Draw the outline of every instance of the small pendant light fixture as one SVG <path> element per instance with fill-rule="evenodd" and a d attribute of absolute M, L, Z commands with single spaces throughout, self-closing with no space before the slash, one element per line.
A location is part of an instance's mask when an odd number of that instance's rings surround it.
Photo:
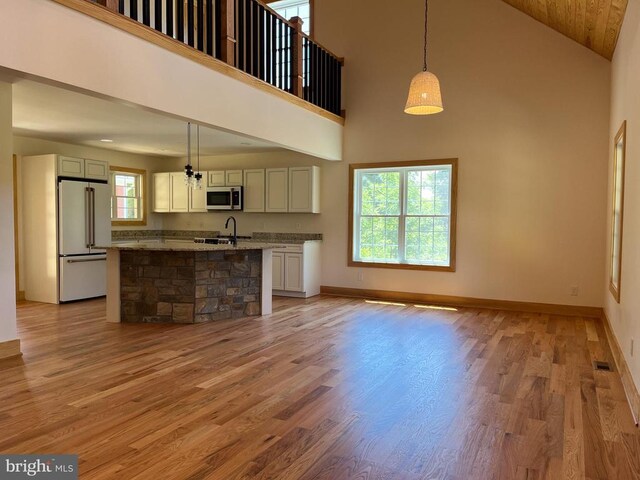
<path fill-rule="evenodd" d="M 185 184 L 189 187 L 193 186 L 194 180 L 194 173 L 193 168 L 191 164 L 191 125 L 190 121 L 187 125 L 187 164 L 185 167 Z"/>
<path fill-rule="evenodd" d="M 441 96 L 440 85 L 438 78 L 427 70 L 427 54 L 428 0 L 425 0 L 425 13 L 424 46 L 423 71 L 419 73 L 412 79 L 408 98 L 404 112 L 413 115 L 426 115 L 438 113 L 443 111 L 443 105 Z"/>
<path fill-rule="evenodd" d="M 197 190 L 202 190 L 202 178 L 203 176 L 200 170 L 200 128 L 197 124 L 197 171 L 194 176 L 195 182 L 193 188 Z"/>

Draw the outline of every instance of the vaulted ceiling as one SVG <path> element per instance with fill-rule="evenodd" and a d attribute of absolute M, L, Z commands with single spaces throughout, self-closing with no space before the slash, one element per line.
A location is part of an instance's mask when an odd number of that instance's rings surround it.
<path fill-rule="evenodd" d="M 572 39 L 610 60 L 613 56 L 626 9 L 628 0 L 502 0 L 507 3 Z"/>

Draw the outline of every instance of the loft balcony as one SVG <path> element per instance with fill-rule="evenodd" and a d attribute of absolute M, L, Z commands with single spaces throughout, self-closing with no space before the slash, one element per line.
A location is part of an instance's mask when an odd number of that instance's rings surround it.
<path fill-rule="evenodd" d="M 342 59 L 303 33 L 301 19 L 287 20 L 258 0 L 9 0 L 0 4 L 0 16 L 10 19 L 0 36 L 12 48 L 0 50 L 0 75 L 31 79 L 239 134 L 328 160 L 342 160 Z"/>

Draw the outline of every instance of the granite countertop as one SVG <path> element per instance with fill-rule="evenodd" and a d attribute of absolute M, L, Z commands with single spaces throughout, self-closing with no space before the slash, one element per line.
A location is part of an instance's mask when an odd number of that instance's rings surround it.
<path fill-rule="evenodd" d="M 216 237 L 221 233 L 218 231 L 202 231 L 180 230 L 112 230 L 112 241 L 142 240 L 157 239 L 183 239 L 185 240 L 197 238 L 212 238 Z"/>
<path fill-rule="evenodd" d="M 231 245 L 217 244 L 219 245 L 188 243 L 180 243 L 168 241 L 162 243 L 146 243 L 144 242 L 112 244 L 107 246 L 98 246 L 95 248 L 111 250 L 124 250 L 171 251 L 179 251 L 183 252 L 188 251 L 198 252 L 205 251 L 234 251 L 257 250 L 269 250 L 274 248 L 273 244 L 252 242 L 242 242 L 235 246 Z"/>
<path fill-rule="evenodd" d="M 146 240 L 191 240 L 195 238 L 215 238 L 220 235 L 220 231 L 195 231 L 173 230 L 121 230 L 112 232 L 112 241 L 136 241 L 143 242 Z M 240 242 L 246 243 L 269 244 L 283 245 L 284 244 L 303 244 L 309 241 L 322 241 L 322 234 L 312 233 L 285 233 L 263 232 L 253 232 L 251 239 L 239 239 Z"/>

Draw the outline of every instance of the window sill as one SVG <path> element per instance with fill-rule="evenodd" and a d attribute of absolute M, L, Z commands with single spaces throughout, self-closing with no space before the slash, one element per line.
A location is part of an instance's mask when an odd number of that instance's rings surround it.
<path fill-rule="evenodd" d="M 126 221 L 119 220 L 117 221 L 112 221 L 110 225 L 120 227 L 125 226 L 146 226 L 147 224 L 146 220 Z"/>
<path fill-rule="evenodd" d="M 456 272 L 455 264 L 448 266 L 422 265 L 418 264 L 385 263 L 365 262 L 349 260 L 348 265 L 350 267 L 375 268 L 407 270 L 429 271 L 452 272 Z"/>

